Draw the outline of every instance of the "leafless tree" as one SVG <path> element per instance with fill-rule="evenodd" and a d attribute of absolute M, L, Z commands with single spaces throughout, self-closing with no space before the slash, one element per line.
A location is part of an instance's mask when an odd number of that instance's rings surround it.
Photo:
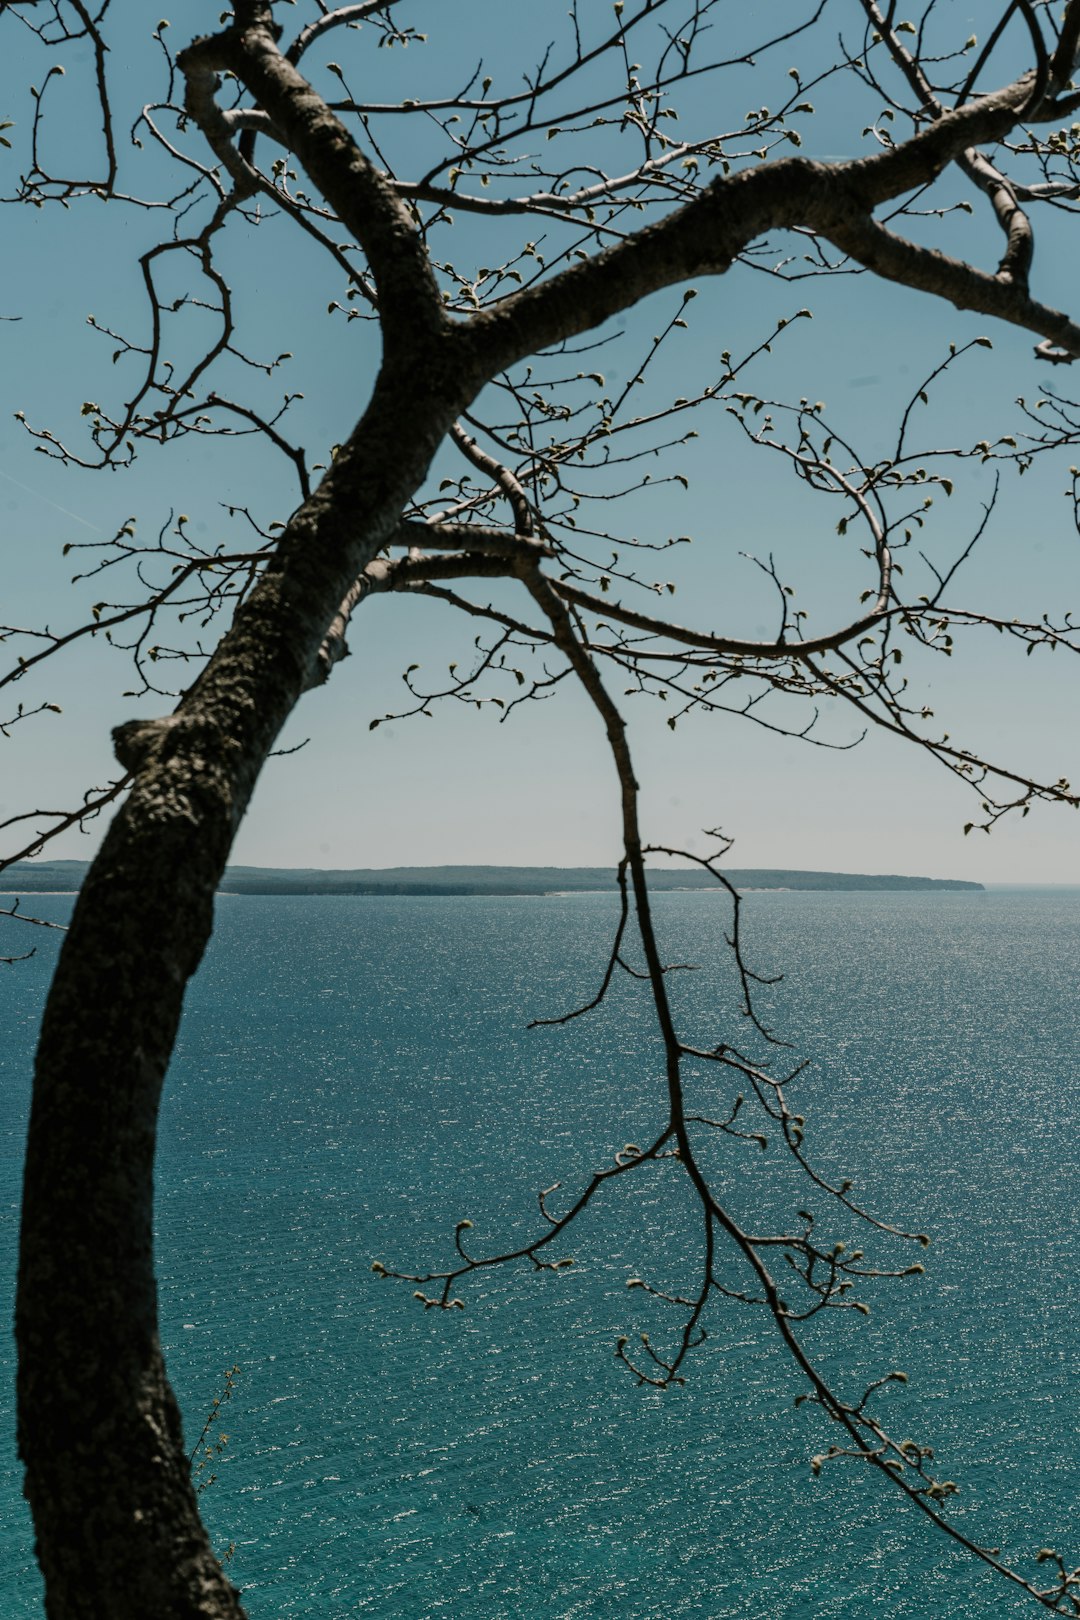
<path fill-rule="evenodd" d="M 991 629 L 1026 648 L 1080 649 L 1068 615 L 1022 622 L 957 604 L 955 589 L 991 513 L 993 494 L 960 541 L 927 543 L 934 495 L 952 495 L 951 466 L 969 457 L 1004 474 L 1077 439 L 1080 410 L 1051 387 L 1014 436 L 916 449 L 918 404 L 986 338 L 953 346 L 909 401 L 889 455 L 868 457 L 815 402 L 770 400 L 752 385 L 754 362 L 809 310 L 793 309 L 686 398 L 652 386 L 659 358 L 691 320 L 694 283 L 744 263 L 782 282 L 867 272 L 1035 336 L 1042 361 L 1066 364 L 1080 354 L 1080 327 L 1032 291 L 1036 210 L 1073 211 L 1080 193 L 1076 128 L 1080 0 L 1068 0 L 1060 19 L 1037 0 L 1008 0 L 984 43 L 953 38 L 954 19 L 923 0 L 915 22 L 872 0 L 746 9 L 735 30 L 716 0 L 617 0 L 612 8 L 572 6 L 543 59 L 440 84 L 427 61 L 412 94 L 374 100 L 372 75 L 392 57 L 414 62 L 428 26 L 459 31 L 469 12 L 386 0 L 338 6 L 245 0 L 175 55 L 167 22 L 154 29 L 162 86 L 126 129 L 125 28 L 111 0 L 8 0 L 4 25 L 44 58 L 12 201 L 41 209 L 101 200 L 166 222 L 140 263 L 147 307 L 123 332 L 103 326 L 126 397 L 109 406 L 104 381 L 82 405 L 83 436 L 25 421 L 41 452 L 67 465 L 113 469 L 191 436 L 248 436 L 290 467 L 299 504 L 272 524 L 254 500 L 234 510 L 245 544 L 204 548 L 179 516 L 146 543 L 132 520 L 81 553 L 106 596 L 75 629 L 0 627 L 16 658 L 0 686 L 29 682 L 86 636 L 111 640 L 133 658 L 141 694 L 178 692 L 169 716 L 116 727 L 118 776 L 69 807 L 11 816 L 11 861 L 116 806 L 68 931 L 40 1035 L 27 1159 L 18 1301 L 19 1437 L 51 1617 L 227 1617 L 243 1611 L 205 1536 L 159 1343 L 150 1221 L 156 1112 L 185 993 L 210 934 L 214 894 L 259 773 L 300 696 L 330 677 L 361 603 L 382 593 L 420 593 L 471 617 L 475 657 L 434 690 L 408 670 L 413 713 L 447 698 L 511 709 L 576 681 L 607 737 L 622 810 L 621 911 L 609 959 L 585 1014 L 620 972 L 641 976 L 663 1041 L 668 1121 L 652 1142 L 625 1144 L 567 1204 L 542 1194 L 535 1238 L 509 1254 L 478 1255 L 461 1224 L 453 1270 L 411 1277 L 425 1306 L 454 1309 L 462 1280 L 497 1262 L 562 1266 L 561 1237 L 602 1186 L 665 1159 L 683 1176 L 699 1211 L 701 1270 L 689 1294 L 633 1278 L 676 1313 L 674 1349 L 621 1340 L 617 1352 L 637 1379 L 662 1386 L 678 1380 L 717 1296 L 760 1301 L 839 1438 L 819 1459 L 856 1457 L 977 1558 L 1050 1611 L 1080 1614 L 1080 1574 L 1044 1548 L 1048 1579 L 967 1536 L 947 1515 L 954 1482 L 937 1477 L 930 1448 L 888 1434 L 874 1396 L 892 1372 L 856 1396 L 838 1391 L 807 1354 L 799 1324 L 822 1311 L 862 1310 L 861 1285 L 920 1265 L 878 1265 L 821 1235 L 824 1219 L 802 1211 L 773 1233 L 740 1225 L 708 1174 L 711 1142 L 741 1153 L 780 1147 L 828 1204 L 891 1239 L 927 1240 L 883 1220 L 815 1169 L 787 1091 L 798 1069 L 759 1016 L 733 889 L 730 943 L 745 996 L 741 1026 L 699 1045 L 678 1029 L 645 876 L 649 856 L 697 859 L 729 889 L 720 860 L 647 846 L 639 825 L 637 779 L 616 687 L 659 697 L 671 716 L 718 710 L 827 746 L 814 705 L 830 698 L 937 761 L 973 789 L 972 828 L 1042 800 L 1078 803 L 1068 781 L 1043 782 L 954 742 L 905 680 L 912 658 L 948 656 L 960 631 Z M 646 487 L 681 481 L 677 454 L 692 434 L 713 432 L 727 412 L 752 453 L 784 466 L 833 511 L 866 571 L 860 603 L 813 627 L 771 558 L 760 563 L 776 588 L 777 624 L 766 640 L 671 619 L 654 559 L 680 543 L 633 533 L 628 515 Z M 277 392 L 287 353 L 264 359 L 245 348 L 245 284 L 222 265 L 269 227 L 303 233 L 341 286 L 331 317 L 377 325 L 380 352 L 326 465 L 312 464 L 289 427 L 297 395 Z M 852 106 L 871 105 L 866 156 L 811 159 L 814 102 L 842 87 Z M 613 318 L 667 289 L 675 300 L 616 388 L 600 370 Z M 986 270 L 965 256 L 968 190 L 1002 231 L 1002 262 Z M 65 145 L 58 95 L 69 46 L 83 55 L 80 117 Z M 30 701 L 4 720 L 4 733 L 49 705 Z M 713 1073 L 710 1108 L 688 1074 Z M 737 112 L 750 92 L 776 104 Z"/>

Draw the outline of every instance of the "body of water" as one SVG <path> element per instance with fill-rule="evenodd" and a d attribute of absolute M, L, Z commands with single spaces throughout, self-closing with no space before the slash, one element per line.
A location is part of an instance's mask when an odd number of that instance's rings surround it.
<path fill-rule="evenodd" d="M 455 1222 L 468 1217 L 477 1253 L 512 1244 L 538 1228 L 537 1191 L 561 1180 L 567 1196 L 628 1141 L 645 1142 L 665 1118 L 658 1049 L 645 988 L 622 976 L 605 1008 L 562 1028 L 526 1029 L 590 995 L 603 970 L 615 914 L 606 895 L 541 899 L 221 898 L 215 939 L 190 996 L 163 1110 L 158 1183 L 158 1244 L 163 1340 L 192 1438 L 233 1362 L 242 1370 L 223 1425 L 230 1440 L 202 1504 L 253 1620 L 458 1617 L 462 1620 L 996 1620 L 1037 1609 L 955 1549 L 854 1461 L 811 1475 L 808 1458 L 835 1438 L 819 1414 L 792 1404 L 804 1387 L 762 1311 L 734 1302 L 714 1305 L 684 1388 L 639 1388 L 613 1354 L 618 1335 L 648 1330 L 662 1348 L 675 1319 L 625 1282 L 638 1275 L 673 1291 L 691 1285 L 701 1240 L 676 1165 L 648 1168 L 612 1187 L 565 1248 L 576 1264 L 558 1275 L 514 1267 L 465 1282 L 466 1311 L 423 1311 L 408 1284 L 378 1280 L 371 1261 L 418 1272 L 448 1261 Z M 744 906 L 751 964 L 786 975 L 762 996 L 777 1031 L 814 1062 L 792 1091 L 814 1155 L 885 1217 L 935 1237 L 928 1254 L 875 1242 L 810 1188 L 790 1184 L 777 1153 L 723 1139 L 708 1159 L 730 1208 L 757 1231 L 794 1206 L 814 1209 L 831 1234 L 891 1263 L 925 1259 L 927 1276 L 877 1286 L 868 1320 L 846 1312 L 809 1339 L 848 1394 L 895 1367 L 911 1377 L 884 1397 L 892 1430 L 935 1446 L 964 1530 L 1018 1558 L 1029 1575 L 1044 1544 L 1080 1560 L 1077 1520 L 1080 893 L 754 893 Z M 0 970 L 0 1209 L 0 1294 L 11 1319 L 19 1175 L 33 1037 L 55 945 L 47 934 L 32 962 Z M 724 945 L 725 902 L 708 893 L 657 898 L 665 957 L 703 965 L 671 979 L 687 1038 L 703 1044 L 744 1036 Z M 41 1615 L 41 1596 L 12 1445 L 11 1335 L 0 1346 L 0 1613 L 8 1620 Z M 725 1113 L 738 1086 L 717 1070 L 690 1077 L 702 1112 Z M 37 913 L 61 918 L 72 902 L 57 896 L 34 898 Z"/>

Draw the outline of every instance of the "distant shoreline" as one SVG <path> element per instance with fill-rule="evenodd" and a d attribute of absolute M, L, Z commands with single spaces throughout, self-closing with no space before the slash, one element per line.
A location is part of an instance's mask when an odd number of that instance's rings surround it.
<path fill-rule="evenodd" d="M 616 887 L 614 868 L 586 867 L 576 868 L 471 866 L 407 867 L 380 869 L 287 869 L 235 866 L 227 868 L 218 892 L 222 894 L 392 897 L 562 897 L 582 893 L 609 893 Z M 891 874 L 865 874 L 777 869 L 724 869 L 725 880 L 741 892 L 760 891 L 841 892 L 919 892 L 952 891 L 985 892 L 984 885 L 974 881 Z M 77 893 L 89 865 L 85 861 L 17 862 L 0 875 L 0 894 Z M 649 868 L 649 886 L 654 893 L 719 890 L 716 879 L 702 868 Z"/>

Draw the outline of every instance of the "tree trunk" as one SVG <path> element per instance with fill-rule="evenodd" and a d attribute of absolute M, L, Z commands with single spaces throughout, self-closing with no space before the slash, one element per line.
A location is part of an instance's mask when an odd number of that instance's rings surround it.
<path fill-rule="evenodd" d="M 350 584 L 382 547 L 462 402 L 463 384 L 448 347 L 441 360 L 445 389 L 417 395 L 415 357 L 389 382 L 384 372 L 363 419 L 319 488 L 292 518 L 275 558 L 205 671 L 171 719 L 119 728 L 117 754 L 137 777 L 81 890 L 48 1000 L 37 1059 L 27 1155 L 17 1307 L 19 1436 L 50 1620 L 236 1620 L 244 1611 L 215 1559 L 198 1513 L 176 1402 L 167 1381 L 159 1340 L 152 1248 L 153 1162 L 159 1097 L 182 1009 L 183 993 L 210 936 L 215 890 L 263 761 L 298 697 L 313 682 L 322 638 Z"/>

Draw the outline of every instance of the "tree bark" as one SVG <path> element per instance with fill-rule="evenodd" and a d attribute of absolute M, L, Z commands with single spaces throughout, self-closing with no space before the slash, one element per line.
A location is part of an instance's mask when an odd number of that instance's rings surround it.
<path fill-rule="evenodd" d="M 321 486 L 291 521 L 278 554 L 199 681 L 171 719 L 119 727 L 116 752 L 137 777 L 81 890 L 47 1004 L 37 1059 L 27 1154 L 17 1306 L 19 1437 L 51 1620 L 235 1620 L 243 1614 L 236 1593 L 216 1562 L 198 1514 L 177 1407 L 166 1378 L 159 1340 L 152 1248 L 153 1165 L 158 1103 L 188 983 L 210 935 L 215 891 L 261 766 L 298 697 L 315 679 L 322 641 L 347 588 L 383 545 L 468 392 L 451 341 L 435 346 L 427 337 L 423 357 L 403 354 L 392 378 L 384 370 L 366 414 Z"/>

